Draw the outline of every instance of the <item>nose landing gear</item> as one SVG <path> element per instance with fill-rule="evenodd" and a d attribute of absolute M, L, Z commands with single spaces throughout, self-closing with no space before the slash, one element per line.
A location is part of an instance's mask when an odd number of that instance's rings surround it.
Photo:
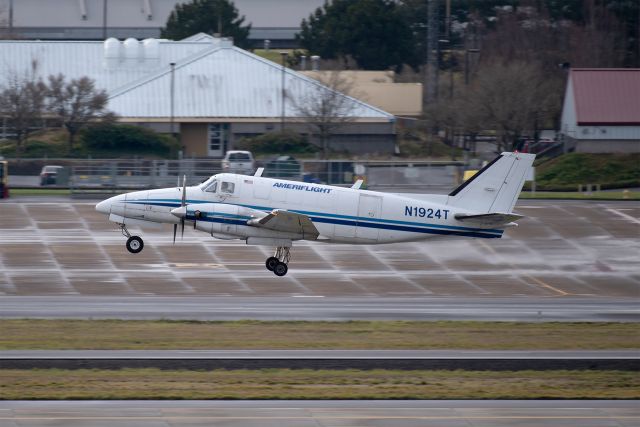
<path fill-rule="evenodd" d="M 265 263 L 266 268 L 270 271 L 273 271 L 276 275 L 281 277 L 286 275 L 288 271 L 288 264 L 290 260 L 290 247 L 278 247 L 275 252 L 274 256 L 268 258 Z"/>
<path fill-rule="evenodd" d="M 125 224 L 119 224 L 121 231 L 124 236 L 128 238 L 126 242 L 126 246 L 127 250 L 131 253 L 138 253 L 142 251 L 144 247 L 143 240 L 138 236 L 132 236 L 128 231 Z"/>

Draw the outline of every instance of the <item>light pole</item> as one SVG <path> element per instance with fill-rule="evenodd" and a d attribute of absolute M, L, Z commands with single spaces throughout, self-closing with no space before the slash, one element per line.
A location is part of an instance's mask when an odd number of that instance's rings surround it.
<path fill-rule="evenodd" d="M 285 126 L 285 100 L 286 96 L 285 91 L 285 67 L 286 59 L 289 53 L 285 51 L 280 52 L 282 59 L 281 85 L 281 126 L 280 128 L 281 132 L 284 132 Z"/>
<path fill-rule="evenodd" d="M 469 54 L 472 53 L 478 53 L 480 49 L 471 48 L 473 49 L 466 49 L 465 52 L 465 85 L 469 85 Z"/>

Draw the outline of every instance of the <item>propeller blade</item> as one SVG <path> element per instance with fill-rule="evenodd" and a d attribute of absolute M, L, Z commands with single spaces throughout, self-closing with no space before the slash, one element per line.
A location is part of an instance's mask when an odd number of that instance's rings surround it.
<path fill-rule="evenodd" d="M 182 195 L 181 206 L 186 206 L 186 175 L 183 175 L 183 188 Z"/>
<path fill-rule="evenodd" d="M 184 216 L 181 220 L 181 239 L 183 239 L 184 234 L 185 222 Z"/>
<path fill-rule="evenodd" d="M 177 224 L 173 224 L 173 244 L 175 244 L 177 231 Z"/>

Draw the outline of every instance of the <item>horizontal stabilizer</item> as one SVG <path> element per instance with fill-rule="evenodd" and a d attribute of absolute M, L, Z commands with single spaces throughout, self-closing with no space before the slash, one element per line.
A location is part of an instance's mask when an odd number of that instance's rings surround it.
<path fill-rule="evenodd" d="M 487 213 L 485 214 L 456 214 L 454 218 L 459 221 L 471 224 L 476 226 L 493 227 L 505 226 L 524 217 L 524 216 L 512 213 Z"/>

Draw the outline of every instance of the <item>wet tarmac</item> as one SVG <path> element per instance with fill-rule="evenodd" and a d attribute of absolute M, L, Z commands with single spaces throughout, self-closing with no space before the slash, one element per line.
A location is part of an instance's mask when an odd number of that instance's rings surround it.
<path fill-rule="evenodd" d="M 96 427 L 103 426 L 152 427 L 185 426 L 278 426 L 315 427 L 346 426 L 465 427 L 540 426 L 569 427 L 640 426 L 640 414 L 637 401 L 604 401 L 567 400 L 525 401 L 520 400 L 408 401 L 391 401 L 150 401 L 130 401 L 0 402 L 0 427 L 71 426 Z"/>
<path fill-rule="evenodd" d="M 139 254 L 129 254 L 124 247 L 125 239 L 116 227 L 94 209 L 95 202 L 78 202 L 64 199 L 51 202 L 31 199 L 0 202 L 0 296 L 124 296 L 365 297 L 411 298 L 416 297 L 582 297 L 639 298 L 640 291 L 640 206 L 637 202 L 521 201 L 515 210 L 527 216 L 518 227 L 507 231 L 502 239 L 458 240 L 372 246 L 333 245 L 305 242 L 295 243 L 289 273 L 282 279 L 265 270 L 264 261 L 272 253 L 268 247 L 245 246 L 242 242 L 217 240 L 186 227 L 184 239 L 173 245 L 171 228 L 131 230 L 145 239 L 145 249 Z"/>

